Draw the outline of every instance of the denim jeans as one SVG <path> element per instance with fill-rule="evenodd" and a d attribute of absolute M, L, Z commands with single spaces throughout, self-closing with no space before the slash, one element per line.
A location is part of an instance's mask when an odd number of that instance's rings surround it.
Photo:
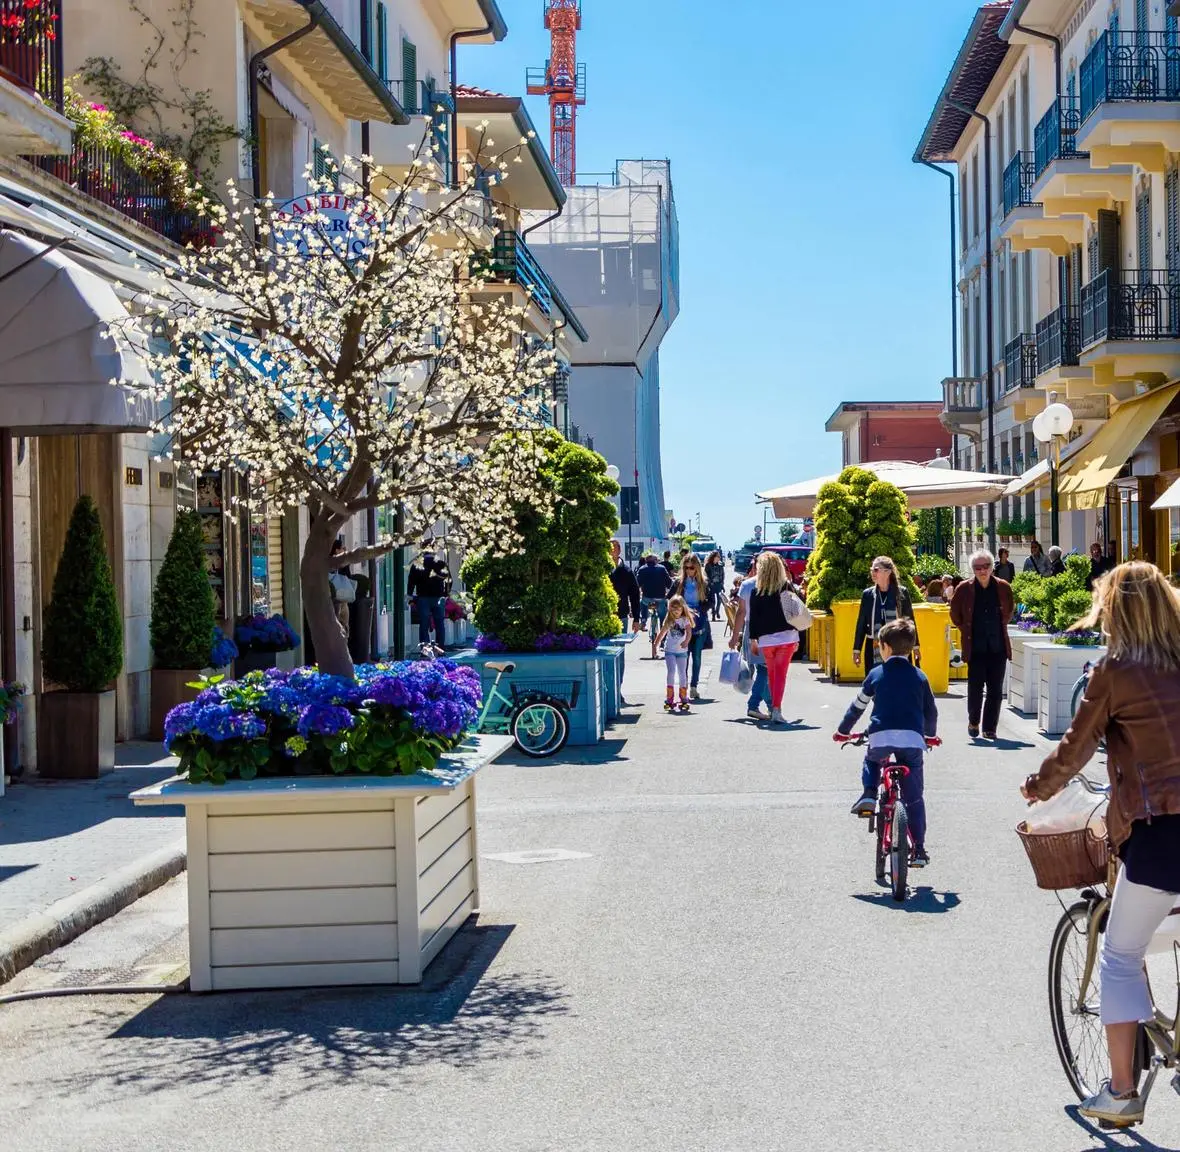
<path fill-rule="evenodd" d="M 876 794 L 880 784 L 882 764 L 891 754 L 895 761 L 908 767 L 909 771 L 901 780 L 901 797 L 906 807 L 910 830 L 915 847 L 924 847 L 926 828 L 926 815 L 924 801 L 924 750 L 915 748 L 870 747 L 866 753 L 862 769 L 862 782 L 865 794 Z"/>
<path fill-rule="evenodd" d="M 759 663 L 754 666 L 754 676 L 752 684 L 752 688 L 747 707 L 749 711 L 758 710 L 760 704 L 765 703 L 768 709 L 770 705 L 769 679 L 765 663 Z"/>
<path fill-rule="evenodd" d="M 444 646 L 445 634 L 445 613 L 446 597 L 428 597 L 418 596 L 417 601 L 419 624 L 419 643 L 424 644 L 430 642 L 431 636 L 430 628 L 433 620 L 435 631 L 435 643 L 440 647 Z"/>

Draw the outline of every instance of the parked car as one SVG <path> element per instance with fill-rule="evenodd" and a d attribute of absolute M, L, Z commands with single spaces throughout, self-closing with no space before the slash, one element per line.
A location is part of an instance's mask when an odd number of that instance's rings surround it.
<path fill-rule="evenodd" d="M 796 545 L 778 544 L 774 544 L 761 547 L 760 552 L 770 551 L 779 554 L 795 582 L 800 580 L 804 575 L 808 558 L 812 552 L 811 548 Z"/>

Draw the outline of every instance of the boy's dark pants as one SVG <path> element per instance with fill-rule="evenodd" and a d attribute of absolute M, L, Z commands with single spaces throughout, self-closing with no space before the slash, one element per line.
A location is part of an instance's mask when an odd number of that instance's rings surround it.
<path fill-rule="evenodd" d="M 910 832 L 916 847 L 924 847 L 926 828 L 926 816 L 924 800 L 924 753 L 922 749 L 910 748 L 873 747 L 867 750 L 862 770 L 862 781 L 865 793 L 875 795 L 880 785 L 882 763 L 891 755 L 896 761 L 910 769 L 901 782 L 901 797 L 906 807 Z"/>

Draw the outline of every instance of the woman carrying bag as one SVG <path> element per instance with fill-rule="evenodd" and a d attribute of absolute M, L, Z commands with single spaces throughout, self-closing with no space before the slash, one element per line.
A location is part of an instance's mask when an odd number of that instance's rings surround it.
<path fill-rule="evenodd" d="M 893 560 L 885 555 L 873 559 L 871 570 L 872 585 L 863 591 L 853 642 L 853 660 L 858 667 L 863 664 L 866 675 L 876 661 L 876 639 L 882 625 L 901 616 L 914 620 L 912 604 L 908 591 L 900 585 Z M 919 664 L 918 649 L 914 648 L 914 661 Z"/>
<path fill-rule="evenodd" d="M 799 629 L 809 627 L 811 620 L 810 613 L 798 595 L 781 559 L 776 553 L 768 551 L 758 555 L 754 591 L 750 598 L 749 621 L 750 652 L 754 656 L 759 656 L 765 661 L 769 690 L 771 711 L 770 722 L 776 724 L 786 723 L 781 710 L 791 660 L 799 644 Z"/>

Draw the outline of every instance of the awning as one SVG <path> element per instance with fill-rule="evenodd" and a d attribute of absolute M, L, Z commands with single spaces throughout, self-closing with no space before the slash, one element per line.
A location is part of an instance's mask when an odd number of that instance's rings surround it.
<path fill-rule="evenodd" d="M 157 406 L 150 394 L 152 379 L 146 365 L 125 339 L 108 334 L 108 326 L 126 321 L 127 314 L 111 286 L 61 253 L 36 240 L 0 230 L 0 426 L 22 435 L 41 435 L 95 431 L 149 431 L 157 416 Z"/>
<path fill-rule="evenodd" d="M 921 464 L 902 461 L 864 462 L 856 465 L 895 485 L 905 493 L 911 508 L 967 507 L 999 499 L 1011 477 L 944 468 L 934 468 Z M 819 489 L 825 484 L 838 479 L 838 474 L 819 477 L 758 494 L 758 500 L 771 503 L 777 518 L 809 516 L 814 509 Z"/>
<path fill-rule="evenodd" d="M 1176 479 L 1151 506 L 1151 510 L 1166 510 L 1174 508 L 1180 508 L 1180 479 Z"/>
<path fill-rule="evenodd" d="M 1046 456 L 1010 483 L 1004 491 L 1004 497 L 1018 496 L 1049 482 L 1049 460 Z M 1063 468 L 1068 461 L 1074 457 L 1092 441 L 1098 430 L 1094 429 L 1066 445 L 1061 452 L 1060 463 Z"/>
<path fill-rule="evenodd" d="M 1101 428 L 1087 447 L 1072 458 L 1064 468 L 1059 484 L 1059 492 L 1068 506 L 1075 510 L 1100 508 L 1104 505 L 1106 489 L 1180 390 L 1179 380 L 1121 404 Z"/>

